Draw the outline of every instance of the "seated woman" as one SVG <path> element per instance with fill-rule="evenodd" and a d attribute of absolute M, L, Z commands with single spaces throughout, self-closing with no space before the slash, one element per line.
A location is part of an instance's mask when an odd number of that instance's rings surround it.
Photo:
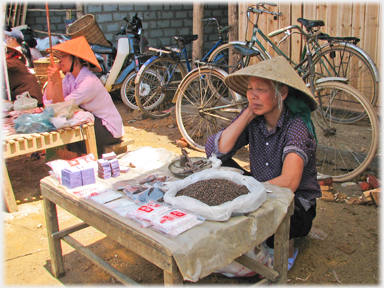
<path fill-rule="evenodd" d="M 94 125 L 98 154 L 100 158 L 105 146 L 118 142 L 124 134 L 124 128 L 122 118 L 112 100 L 111 96 L 98 78 L 87 68 L 87 63 L 96 66 L 101 72 L 101 69 L 95 56 L 84 36 L 81 36 L 51 47 L 54 53 L 60 61 L 57 66 L 51 58 L 51 67 L 48 67 L 47 72 L 49 81 L 43 97 L 45 104 L 56 103 L 74 99 L 79 107 L 91 113 L 95 116 L 95 121 Z M 83 154 L 87 153 L 83 141 L 74 143 L 68 145 L 68 150 Z M 64 79 L 61 78 L 59 71 L 60 69 L 65 75 Z"/>
<path fill-rule="evenodd" d="M 238 150 L 244 146 L 249 144 L 250 162 L 250 175 L 259 181 L 289 188 L 294 192 L 294 200 L 295 206 L 294 213 L 291 217 L 290 236 L 290 252 L 291 262 L 288 268 L 292 266 L 298 250 L 293 247 L 293 239 L 306 236 L 309 232 L 316 214 L 316 198 L 321 197 L 321 190 L 317 180 L 316 159 L 317 142 L 313 124 L 311 120 L 311 111 L 316 109 L 317 103 L 311 93 L 302 80 L 284 57 L 276 57 L 242 69 L 226 77 L 225 82 L 230 89 L 242 95 L 247 97 L 249 103 L 232 122 L 229 126 L 218 133 L 209 137 L 205 149 L 208 158 L 214 153 L 222 161 L 224 166 L 240 167 L 232 158 Z M 273 255 L 274 239 L 272 235 L 264 244 Z"/>
<path fill-rule="evenodd" d="M 4 31 L 4 38 L 7 45 L 8 46 L 12 47 L 22 52 L 26 59 L 26 64 L 28 68 L 34 68 L 33 62 L 30 49 L 28 45 L 24 40 L 24 36 L 22 32 L 19 30 L 13 30 L 9 31 Z"/>
<path fill-rule="evenodd" d="M 42 93 L 41 88 L 35 76 L 36 75 L 31 74 L 27 67 L 25 66 L 26 62 L 25 56 L 18 50 L 9 46 L 5 46 L 6 61 L 8 76 L 9 83 L 11 95 L 11 100 L 14 101 L 16 100 L 16 96 L 28 91 L 30 96 L 38 100 L 39 107 L 43 105 Z"/>

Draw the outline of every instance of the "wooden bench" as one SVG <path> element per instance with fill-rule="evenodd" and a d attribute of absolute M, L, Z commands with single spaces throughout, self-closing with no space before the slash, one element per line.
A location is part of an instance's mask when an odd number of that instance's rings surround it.
<path fill-rule="evenodd" d="M 135 140 L 126 138 L 123 137 L 121 141 L 117 143 L 105 146 L 104 149 L 104 153 L 108 153 L 113 152 L 117 155 L 127 152 L 127 146 L 135 142 L 133 141 Z"/>

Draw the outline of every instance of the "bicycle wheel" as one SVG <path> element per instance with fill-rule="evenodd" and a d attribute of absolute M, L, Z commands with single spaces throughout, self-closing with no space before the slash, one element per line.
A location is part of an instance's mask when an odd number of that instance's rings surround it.
<path fill-rule="evenodd" d="M 240 111 L 247 101 L 235 101 L 241 96 L 235 93 L 226 86 L 223 80 L 227 73 L 220 69 L 204 68 L 197 68 L 186 76 L 178 90 L 176 105 L 176 119 L 179 130 L 190 146 L 199 151 L 205 152 L 205 144 L 209 136 L 218 132 L 229 124 Z M 230 98 L 230 104 L 228 104 Z"/>
<path fill-rule="evenodd" d="M 312 113 L 318 140 L 317 155 L 317 168 L 320 173 L 332 176 L 335 182 L 342 182 L 351 180 L 365 171 L 372 162 L 378 149 L 379 127 L 378 119 L 372 106 L 361 93 L 354 88 L 346 84 L 338 82 L 327 82 L 316 85 L 316 95 L 319 105 L 319 109 Z M 353 123 L 346 123 L 341 120 L 350 118 L 357 113 L 364 113 L 368 116 L 363 120 Z M 346 100 L 354 105 L 346 105 Z"/>
<path fill-rule="evenodd" d="M 178 85 L 186 74 L 186 70 L 182 64 L 178 60 L 174 61 L 169 57 L 153 57 L 142 66 L 135 79 L 135 97 L 137 105 L 144 115 L 151 118 L 163 118 L 169 116 L 174 105 L 172 102 L 173 97 Z"/>
<path fill-rule="evenodd" d="M 208 61 L 215 64 L 219 68 L 230 74 L 250 64 L 246 62 L 246 57 L 236 51 L 234 48 L 235 45 L 244 46 L 246 44 L 233 43 L 227 43 L 222 45 L 215 49 L 209 57 Z M 265 60 L 260 54 L 251 58 L 256 60 L 253 61 L 260 61 Z M 232 55 L 231 62 L 230 64 L 229 60 L 230 55 Z"/>
<path fill-rule="evenodd" d="M 132 70 L 125 79 L 120 90 L 120 92 L 121 98 L 125 105 L 129 107 L 130 109 L 135 110 L 139 109 L 136 103 L 135 94 L 135 86 L 134 81 L 137 74 L 135 70 Z"/>
<path fill-rule="evenodd" d="M 334 43 L 336 44 L 323 47 L 321 50 L 321 55 L 314 55 L 313 61 L 316 73 L 321 77 L 343 77 L 348 79 L 348 84 L 356 89 L 365 96 L 368 101 L 374 106 L 376 105 L 379 92 L 379 85 L 373 68 L 367 59 L 357 50 L 350 46 Z M 364 115 L 360 115 L 360 119 L 364 117 Z"/>

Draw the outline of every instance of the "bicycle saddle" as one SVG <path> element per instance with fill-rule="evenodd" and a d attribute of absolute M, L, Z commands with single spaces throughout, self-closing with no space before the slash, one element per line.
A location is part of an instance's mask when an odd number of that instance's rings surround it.
<path fill-rule="evenodd" d="M 184 36 L 176 36 L 173 38 L 177 41 L 181 41 L 185 44 L 189 44 L 191 42 L 196 40 L 197 38 L 198 40 L 198 35 L 196 34 L 192 35 Z"/>
<path fill-rule="evenodd" d="M 258 51 L 253 50 L 252 48 L 240 46 L 238 45 L 234 45 L 233 47 L 235 52 L 240 54 L 244 56 L 256 56 L 260 54 L 260 52 Z"/>
<path fill-rule="evenodd" d="M 105 54 L 116 54 L 116 48 L 111 46 L 107 46 L 95 44 L 93 44 L 92 46 L 91 44 L 91 48 L 94 53 Z"/>
<path fill-rule="evenodd" d="M 325 26 L 325 24 L 323 20 L 310 20 L 302 18 L 298 18 L 297 21 L 303 25 L 307 28 L 307 29 L 315 27 L 320 27 Z"/>

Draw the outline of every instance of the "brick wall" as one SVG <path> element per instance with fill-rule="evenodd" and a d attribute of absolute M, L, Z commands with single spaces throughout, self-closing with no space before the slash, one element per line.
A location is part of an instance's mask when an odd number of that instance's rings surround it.
<path fill-rule="evenodd" d="M 148 4 L 134 4 L 129 1 L 126 5 L 120 3 L 103 5 L 99 3 L 94 4 L 88 3 L 84 3 L 84 14 L 93 14 L 98 24 L 108 40 L 116 46 L 117 40 L 120 36 L 115 35 L 125 23 L 123 19 L 124 16 L 130 20 L 136 11 L 142 21 L 145 35 L 149 42 L 149 46 L 158 46 L 159 40 L 164 45 L 174 45 L 173 35 L 185 35 L 192 34 L 193 28 L 193 3 L 178 4 L 173 2 L 161 4 L 154 3 Z M 66 15 L 66 11 L 53 11 L 57 9 L 72 9 L 72 19 L 76 19 L 76 4 L 69 2 L 62 3 L 54 2 L 49 3 L 51 28 L 52 33 L 56 33 L 65 34 L 66 29 L 65 25 Z M 212 3 L 205 4 L 204 18 L 213 17 L 217 18 L 222 26 L 228 25 L 228 12 L 227 3 Z M 47 31 L 47 21 L 45 11 L 37 11 L 27 10 L 26 24 L 34 30 L 43 31 Z M 207 53 L 212 46 L 214 41 L 218 39 L 217 29 L 214 23 L 204 29 L 204 53 Z M 45 3 L 28 3 L 28 9 L 45 9 Z M 44 38 L 48 34 L 37 34 L 37 37 Z M 190 43 L 188 49 L 191 54 L 192 45 Z"/>

